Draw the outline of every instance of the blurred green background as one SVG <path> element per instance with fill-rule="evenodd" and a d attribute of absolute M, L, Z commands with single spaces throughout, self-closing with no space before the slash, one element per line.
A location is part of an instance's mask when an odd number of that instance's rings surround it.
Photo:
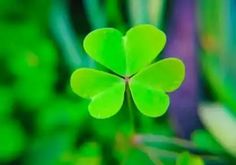
<path fill-rule="evenodd" d="M 236 38 L 236 0 L 190 0 L 50 0 L 0 0 L 0 165 L 78 165 L 121 164 L 134 165 L 138 164 L 197 165 L 205 164 L 216 165 L 236 164 Z M 84 66 L 105 69 L 91 60 L 85 53 L 82 46 L 83 38 L 92 30 L 103 27 L 114 27 L 124 32 L 135 24 L 147 23 L 152 24 L 163 30 L 167 35 L 167 45 L 159 58 L 170 57 L 177 57 L 183 60 L 186 66 L 186 78 L 182 87 L 171 95 L 171 105 L 167 114 L 162 117 L 154 119 L 142 116 L 137 110 L 136 119 L 137 134 L 130 136 L 128 128 L 130 124 L 125 105 L 119 113 L 110 119 L 98 120 L 89 116 L 87 109 L 88 101 L 78 97 L 71 90 L 69 83 L 71 73 L 76 69 Z"/>

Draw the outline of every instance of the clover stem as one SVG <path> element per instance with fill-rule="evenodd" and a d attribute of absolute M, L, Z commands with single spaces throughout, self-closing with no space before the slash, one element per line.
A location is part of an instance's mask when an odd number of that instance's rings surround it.
<path fill-rule="evenodd" d="M 131 130 L 132 134 L 135 134 L 136 130 L 135 132 L 135 117 L 133 111 L 133 104 L 131 94 L 128 83 L 127 82 L 126 89 L 126 93 L 127 105 L 129 112 L 131 126 Z"/>

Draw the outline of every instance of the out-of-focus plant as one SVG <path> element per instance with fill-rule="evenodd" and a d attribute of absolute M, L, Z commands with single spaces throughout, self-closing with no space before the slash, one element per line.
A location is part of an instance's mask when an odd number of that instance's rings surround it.
<path fill-rule="evenodd" d="M 181 154 L 180 154 L 178 158 L 177 157 L 177 161 L 176 165 L 204 165 L 204 163 L 202 159 L 198 156 L 193 155 L 189 154 L 191 153 L 185 152 Z"/>
<path fill-rule="evenodd" d="M 234 0 L 229 0 L 225 2 L 221 1 L 216 1 L 202 0 L 198 2 L 198 22 L 200 45 L 201 46 L 200 53 L 200 60 L 202 65 L 203 75 L 206 80 L 205 84 L 207 84 L 211 90 L 212 89 L 210 93 L 213 99 L 219 101 L 219 103 L 211 103 L 200 105 L 199 116 L 208 132 L 208 135 L 200 135 L 205 137 L 209 135 L 214 141 L 218 143 L 218 147 L 215 145 L 208 148 L 214 149 L 214 152 L 219 152 L 221 153 L 226 152 L 235 158 L 235 144 L 236 138 L 235 133 L 232 131 L 235 127 L 236 115 L 236 96 L 234 91 L 236 90 L 235 85 L 236 81 L 235 62 L 235 55 L 236 37 L 235 33 L 236 19 L 235 14 L 236 4 Z M 213 10 L 208 10 L 210 6 Z M 206 141 L 210 140 L 209 137 Z"/>
<path fill-rule="evenodd" d="M 209 85 L 212 90 L 213 97 L 223 102 L 227 106 L 234 112 L 236 112 L 236 93 L 231 91 L 236 91 L 235 85 L 236 81 L 235 57 L 236 37 L 235 33 L 236 21 L 235 12 L 236 6 L 234 0 L 229 0 L 226 2 L 217 1 L 213 2 L 209 0 L 201 0 L 198 4 L 199 35 L 201 47 L 202 48 L 200 52 L 201 54 L 200 58 L 202 66 L 203 73 Z M 208 10 L 210 6 L 214 10 Z M 213 20 L 212 18 L 216 18 Z"/>
<path fill-rule="evenodd" d="M 208 105 L 202 106 L 199 113 L 202 120 L 206 127 L 212 135 L 221 145 L 224 149 L 235 157 L 236 157 L 236 143 L 235 145 L 236 134 L 233 130 L 236 126 L 236 119 L 228 109 L 221 105 L 214 104 L 212 105 Z"/>
<path fill-rule="evenodd" d="M 6 121 L 3 123 L 1 123 L 0 128 L 0 146 L 1 144 L 0 151 L 0 158 L 1 162 L 7 162 L 12 159 L 16 159 L 24 149 L 24 148 L 26 144 L 26 137 L 24 132 L 21 126 L 18 122 L 12 121 Z"/>

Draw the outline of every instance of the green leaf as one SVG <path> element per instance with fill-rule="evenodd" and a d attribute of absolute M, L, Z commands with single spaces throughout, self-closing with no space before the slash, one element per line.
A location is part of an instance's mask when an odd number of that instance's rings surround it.
<path fill-rule="evenodd" d="M 0 120 L 1 120 L 8 117 L 11 113 L 13 109 L 13 98 L 12 91 L 9 89 L 5 87 L 0 86 L 0 104 L 1 102 L 0 111 Z"/>
<path fill-rule="evenodd" d="M 114 75 L 105 72 L 99 71 L 93 69 L 89 69 L 83 68 L 84 69 L 79 69 L 74 72 L 71 77 L 71 86 L 73 91 L 80 96 L 86 98 L 91 99 L 91 103 L 90 103 L 88 108 L 90 113 L 93 117 L 101 119 L 110 117 L 116 114 L 120 109 L 123 103 L 124 97 L 125 88 L 125 84 L 124 80 Z"/>
<path fill-rule="evenodd" d="M 204 165 L 204 161 L 198 156 L 194 155 L 192 155 L 188 152 L 184 152 L 180 154 L 177 159 L 176 165 Z"/>
<path fill-rule="evenodd" d="M 94 142 L 88 142 L 84 144 L 80 147 L 80 148 L 78 152 L 77 156 L 75 160 L 77 160 L 73 163 L 78 164 L 87 164 L 98 165 L 102 164 L 102 159 L 101 155 L 102 155 L 100 146 L 96 143 Z"/>
<path fill-rule="evenodd" d="M 25 146 L 26 138 L 22 128 L 17 122 L 9 122 L 9 121 L 0 124 L 0 161 L 8 161 L 14 159 L 21 154 Z"/>
<path fill-rule="evenodd" d="M 48 103 L 49 100 L 53 98 L 54 94 L 54 77 L 53 72 L 35 72 L 35 74 L 31 74 L 31 77 L 22 77 L 16 81 L 13 88 L 15 97 L 23 104 L 28 107 L 29 107 L 28 110 L 32 110 L 36 108 L 42 107 L 43 105 Z"/>
<path fill-rule="evenodd" d="M 149 66 L 138 73 L 133 77 L 131 79 L 129 83 L 130 88 L 132 96 L 136 105 L 140 112 L 148 116 L 153 117 L 157 117 L 163 115 L 166 111 L 169 105 L 169 98 L 165 91 L 170 92 L 178 88 L 181 84 L 184 78 L 185 73 L 184 64 L 180 60 L 173 58 L 167 58 L 169 59 L 162 60 Z"/>
<path fill-rule="evenodd" d="M 212 135 L 222 146 L 225 150 L 233 156 L 236 157 L 236 132 L 234 131 L 236 127 L 236 117 L 225 107 L 219 104 L 205 104 L 200 107 L 199 115 L 201 120 L 207 129 Z"/>
<path fill-rule="evenodd" d="M 126 76 L 130 76 L 138 71 L 143 67 L 149 64 L 158 54 L 163 48 L 165 44 L 166 40 L 165 34 L 154 26 L 152 25 L 142 24 L 144 25 L 139 25 L 132 28 L 128 31 L 123 38 L 122 33 L 115 29 L 111 28 L 104 28 L 96 30 L 87 35 L 84 41 L 84 47 L 86 51 L 94 60 L 98 62 L 120 75 Z"/>
<path fill-rule="evenodd" d="M 125 60 L 125 54 L 124 50 L 122 37 L 122 33 L 115 29 L 111 28 L 100 28 L 102 29 L 95 30 L 88 34 L 84 40 L 84 46 L 85 50 L 88 54 L 90 56 L 96 61 L 105 66 L 116 73 L 121 75 L 125 75 L 126 71 Z"/>
<path fill-rule="evenodd" d="M 86 142 L 79 147 L 79 149 L 77 149 L 77 146 L 75 150 L 73 147 L 73 150 L 67 150 L 63 151 L 61 155 L 57 155 L 60 157 L 56 159 L 54 157 L 54 160 L 59 160 L 55 162 L 53 162 L 57 165 L 82 165 L 86 164 L 93 165 L 101 165 L 102 163 L 102 154 L 100 145 L 95 142 L 89 141 L 90 142 Z M 47 164 L 49 165 L 53 164 L 53 163 L 52 161 L 51 164 Z"/>
<path fill-rule="evenodd" d="M 126 158 L 126 159 L 123 160 L 122 164 L 125 165 L 132 165 L 136 164 L 145 165 L 154 165 L 155 163 L 150 159 L 149 155 L 145 154 L 144 152 L 137 149 L 130 149 L 130 150 Z"/>
<path fill-rule="evenodd" d="M 205 130 L 196 130 L 191 136 L 191 138 L 195 145 L 201 149 L 203 149 L 203 150 L 217 154 L 222 153 L 220 154 L 224 153 L 224 149 L 222 147 L 214 138 L 210 133 Z"/>
<path fill-rule="evenodd" d="M 58 129 L 63 130 L 71 129 L 72 128 L 76 128 L 78 135 L 82 130 L 83 124 L 82 124 L 87 118 L 88 117 L 87 108 L 88 107 L 87 100 L 81 100 L 75 102 L 71 100 L 66 97 L 57 97 L 57 98 L 53 100 L 43 108 L 38 113 L 36 121 L 37 125 L 37 131 L 45 133 L 51 132 Z"/>
<path fill-rule="evenodd" d="M 163 115 L 166 111 L 169 105 L 169 99 L 168 95 L 163 92 L 164 91 L 152 89 L 147 86 L 138 83 L 134 81 L 130 85 L 131 93 L 136 106 L 139 111 L 145 115 L 151 117 L 157 117 Z"/>
<path fill-rule="evenodd" d="M 72 149 L 75 144 L 74 142 L 76 141 L 77 137 L 73 131 L 72 132 L 68 131 L 60 131 L 58 132 L 53 132 L 53 133 L 35 137 L 31 142 L 27 149 L 28 149 L 25 155 L 23 162 L 24 165 L 60 165 L 60 162 L 68 152 Z"/>
<path fill-rule="evenodd" d="M 132 89 L 132 83 L 146 84 L 147 88 L 148 88 L 156 90 L 163 90 L 167 92 L 171 92 L 175 90 L 180 86 L 184 79 L 185 75 L 185 67 L 182 61 L 176 58 L 167 58 L 163 60 L 161 60 L 145 68 L 138 73 L 133 77 L 132 76 L 130 84 Z"/>
<path fill-rule="evenodd" d="M 127 57 L 127 75 L 131 75 L 135 73 L 145 66 L 152 62 L 154 59 L 160 52 L 163 48 L 166 42 L 166 37 L 164 33 L 155 27 L 156 26 L 150 25 L 145 24 L 143 25 L 139 25 L 134 27 L 129 30 L 124 38 L 124 44 L 126 52 Z"/>

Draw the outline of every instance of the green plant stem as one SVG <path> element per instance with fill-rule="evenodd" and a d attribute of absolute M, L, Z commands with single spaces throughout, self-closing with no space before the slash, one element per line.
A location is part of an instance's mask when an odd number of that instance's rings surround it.
<path fill-rule="evenodd" d="M 142 145 L 140 145 L 136 147 L 150 156 L 148 157 L 151 157 L 153 161 L 158 162 L 156 161 L 160 161 L 161 158 L 170 159 L 176 160 L 180 153 L 175 151 L 172 151 L 165 149 L 156 148 L 148 146 Z M 225 163 L 225 159 L 217 155 L 207 155 L 195 154 L 199 156 L 200 156 L 203 160 L 213 162 Z"/>
<path fill-rule="evenodd" d="M 135 143 L 139 144 L 148 143 L 153 143 L 160 144 L 162 143 L 169 144 L 182 147 L 183 148 L 189 149 L 193 149 L 194 150 L 198 148 L 190 141 L 178 138 L 169 137 L 160 135 L 146 134 L 141 134 L 143 135 L 138 134 L 134 136 L 135 140 Z"/>
<path fill-rule="evenodd" d="M 129 89 L 128 84 L 126 87 L 126 93 L 127 107 L 129 111 L 130 120 L 131 130 L 131 134 L 134 135 L 136 131 L 135 128 L 135 117 L 133 111 L 133 104 L 130 90 Z"/>

